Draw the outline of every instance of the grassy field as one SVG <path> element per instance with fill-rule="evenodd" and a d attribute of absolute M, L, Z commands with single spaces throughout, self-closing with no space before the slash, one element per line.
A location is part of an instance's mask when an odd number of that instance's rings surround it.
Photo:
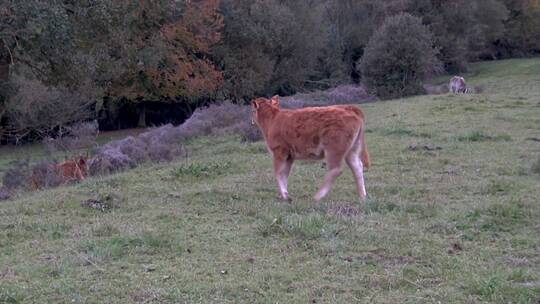
<path fill-rule="evenodd" d="M 269 157 L 263 143 L 242 144 L 235 138 L 201 138 L 188 143 L 189 157 L 169 164 L 144 166 L 121 174 L 87 180 L 79 185 L 26 194 L 11 201 L 0 202 L 0 303 L 381 303 L 540 303 L 540 174 L 533 169 L 540 156 L 540 143 L 530 138 L 540 138 L 540 59 L 529 59 L 476 64 L 470 83 L 486 85 L 485 94 L 424 96 L 363 105 L 368 119 L 367 139 L 374 166 L 366 174 L 369 199 L 364 205 L 359 204 L 351 172 L 343 174 L 326 200 L 317 204 L 311 199 L 321 181 L 325 171 L 318 163 L 296 163 L 290 181 L 291 204 L 278 201 Z M 108 197 L 113 207 L 108 213 L 80 207 L 81 200 Z"/>

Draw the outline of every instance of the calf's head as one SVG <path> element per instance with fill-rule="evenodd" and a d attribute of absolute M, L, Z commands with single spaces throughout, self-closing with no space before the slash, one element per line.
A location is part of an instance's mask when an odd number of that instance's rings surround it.
<path fill-rule="evenodd" d="M 253 111 L 252 122 L 254 124 L 256 123 L 259 127 L 263 128 L 263 126 L 268 120 L 272 119 L 277 112 L 279 112 L 280 107 L 279 104 L 279 96 L 276 95 L 269 99 L 261 97 L 254 100 L 252 102 Z"/>
<path fill-rule="evenodd" d="M 80 170 L 83 177 L 86 177 L 87 175 L 88 169 L 86 159 L 83 157 L 79 157 L 77 164 Z"/>

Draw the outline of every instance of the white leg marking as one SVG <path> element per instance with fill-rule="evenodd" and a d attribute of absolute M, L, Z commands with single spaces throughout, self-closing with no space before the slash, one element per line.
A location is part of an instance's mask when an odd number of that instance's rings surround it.
<path fill-rule="evenodd" d="M 287 177 L 283 176 L 283 174 L 280 174 L 277 178 L 278 183 L 280 190 L 281 197 L 286 200 L 287 198 L 288 200 L 287 180 Z"/>
<path fill-rule="evenodd" d="M 317 193 L 314 198 L 317 201 L 319 201 L 327 195 L 331 188 L 335 180 L 342 172 L 342 167 L 337 167 L 339 168 L 334 168 L 328 171 L 325 176 L 323 185 Z"/>
<path fill-rule="evenodd" d="M 357 154 L 358 153 L 353 152 L 349 154 L 347 158 L 347 162 L 352 171 L 357 183 L 357 189 L 361 200 L 364 200 L 367 194 L 366 192 L 363 171 L 363 165 Z"/>
<path fill-rule="evenodd" d="M 292 164 L 292 162 L 285 162 L 280 165 L 278 169 L 276 170 L 275 175 L 280 191 L 281 198 L 285 200 L 289 200 L 288 189 L 288 175 L 289 175 Z"/>

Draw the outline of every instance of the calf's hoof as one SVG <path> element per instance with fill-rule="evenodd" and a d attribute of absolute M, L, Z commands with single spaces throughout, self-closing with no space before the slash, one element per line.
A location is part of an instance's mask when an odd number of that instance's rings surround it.
<path fill-rule="evenodd" d="M 281 201 L 290 203 L 291 201 L 292 203 L 292 198 L 289 196 L 284 196 L 280 195 L 279 194 L 278 199 Z"/>

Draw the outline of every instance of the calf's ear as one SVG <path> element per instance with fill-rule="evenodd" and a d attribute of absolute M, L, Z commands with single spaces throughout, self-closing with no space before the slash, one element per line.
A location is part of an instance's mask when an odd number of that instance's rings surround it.
<path fill-rule="evenodd" d="M 256 109 L 258 109 L 259 105 L 258 104 L 254 99 L 252 102 L 252 106 Z"/>

